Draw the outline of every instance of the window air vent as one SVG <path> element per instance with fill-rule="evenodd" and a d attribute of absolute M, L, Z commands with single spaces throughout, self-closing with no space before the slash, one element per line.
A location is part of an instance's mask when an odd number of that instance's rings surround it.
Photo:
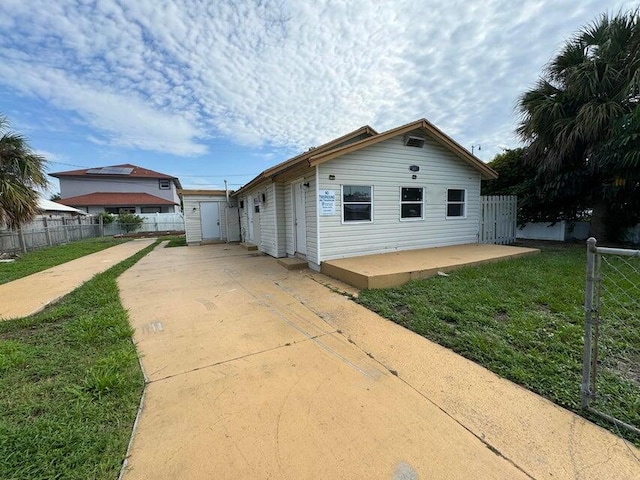
<path fill-rule="evenodd" d="M 421 137 L 408 135 L 409 136 L 405 136 L 404 141 L 405 146 L 420 148 L 423 148 L 426 141 L 426 139 Z"/>

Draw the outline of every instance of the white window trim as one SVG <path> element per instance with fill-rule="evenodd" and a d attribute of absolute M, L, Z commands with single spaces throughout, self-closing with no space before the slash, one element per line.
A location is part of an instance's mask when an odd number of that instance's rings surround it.
<path fill-rule="evenodd" d="M 401 185 L 399 188 L 400 201 L 399 204 L 399 218 L 401 222 L 407 222 L 424 221 L 425 215 L 425 206 L 426 188 L 423 186 L 413 186 Z M 421 217 L 412 217 L 402 218 L 402 205 L 407 204 L 415 204 L 420 203 L 415 201 L 402 201 L 402 188 L 418 188 L 422 189 L 422 198 L 421 205 L 422 203 L 421 213 Z"/>
<path fill-rule="evenodd" d="M 447 220 L 466 219 L 467 217 L 467 204 L 468 200 L 467 189 L 463 188 L 448 187 L 445 194 L 445 217 Z M 464 193 L 464 202 L 449 202 L 448 198 L 448 194 L 449 190 L 462 190 Z M 447 216 L 448 208 L 449 204 L 463 204 L 463 215 L 459 216 Z"/>
<path fill-rule="evenodd" d="M 355 224 L 368 224 L 373 223 L 374 213 L 374 186 L 369 184 L 364 184 L 350 183 L 348 184 L 340 185 L 340 198 L 341 220 L 342 224 L 346 224 L 350 225 Z M 371 190 L 371 220 L 361 220 L 355 221 L 351 220 L 345 221 L 344 216 L 344 186 L 369 187 Z M 353 203 L 367 203 L 365 202 L 346 202 L 350 204 Z"/>
<path fill-rule="evenodd" d="M 158 181 L 159 189 L 162 190 L 171 190 L 171 181 L 167 179 L 159 179 Z M 162 186 L 165 181 L 167 186 L 165 187 Z"/>

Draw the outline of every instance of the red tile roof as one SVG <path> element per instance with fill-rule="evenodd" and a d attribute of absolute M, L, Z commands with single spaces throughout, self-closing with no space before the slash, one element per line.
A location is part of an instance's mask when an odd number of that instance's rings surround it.
<path fill-rule="evenodd" d="M 83 206 L 146 206 L 173 205 L 177 203 L 146 193 L 125 193 L 103 192 L 94 193 L 61 199 L 58 202 L 62 204 L 74 207 Z"/>

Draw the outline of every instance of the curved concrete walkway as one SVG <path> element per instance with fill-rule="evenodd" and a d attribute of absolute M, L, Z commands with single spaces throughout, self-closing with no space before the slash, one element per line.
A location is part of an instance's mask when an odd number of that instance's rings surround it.
<path fill-rule="evenodd" d="M 143 239 L 130 241 L 68 262 L 11 282 L 0 285 L 0 320 L 25 317 L 36 313 L 69 293 L 97 274 L 102 272 L 131 256 L 153 243 L 156 239 Z"/>
<path fill-rule="evenodd" d="M 135 330 L 135 338 L 148 382 L 142 411 L 134 435 L 123 479 L 389 479 L 399 480 L 470 479 L 605 479 L 630 480 L 640 478 L 640 452 L 614 435 L 459 356 L 371 312 L 321 284 L 334 281 L 316 273 L 285 271 L 274 259 L 226 245 L 156 249 L 119 278 L 119 289 Z"/>

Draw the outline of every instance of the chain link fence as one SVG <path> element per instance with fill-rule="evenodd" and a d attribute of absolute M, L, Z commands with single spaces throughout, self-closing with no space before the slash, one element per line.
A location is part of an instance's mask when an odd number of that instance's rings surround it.
<path fill-rule="evenodd" d="M 582 407 L 612 422 L 619 427 L 640 435 L 640 250 L 597 247 L 595 239 L 591 238 L 587 242 L 587 270 L 585 302 L 585 344 L 583 361 L 582 398 Z"/>

